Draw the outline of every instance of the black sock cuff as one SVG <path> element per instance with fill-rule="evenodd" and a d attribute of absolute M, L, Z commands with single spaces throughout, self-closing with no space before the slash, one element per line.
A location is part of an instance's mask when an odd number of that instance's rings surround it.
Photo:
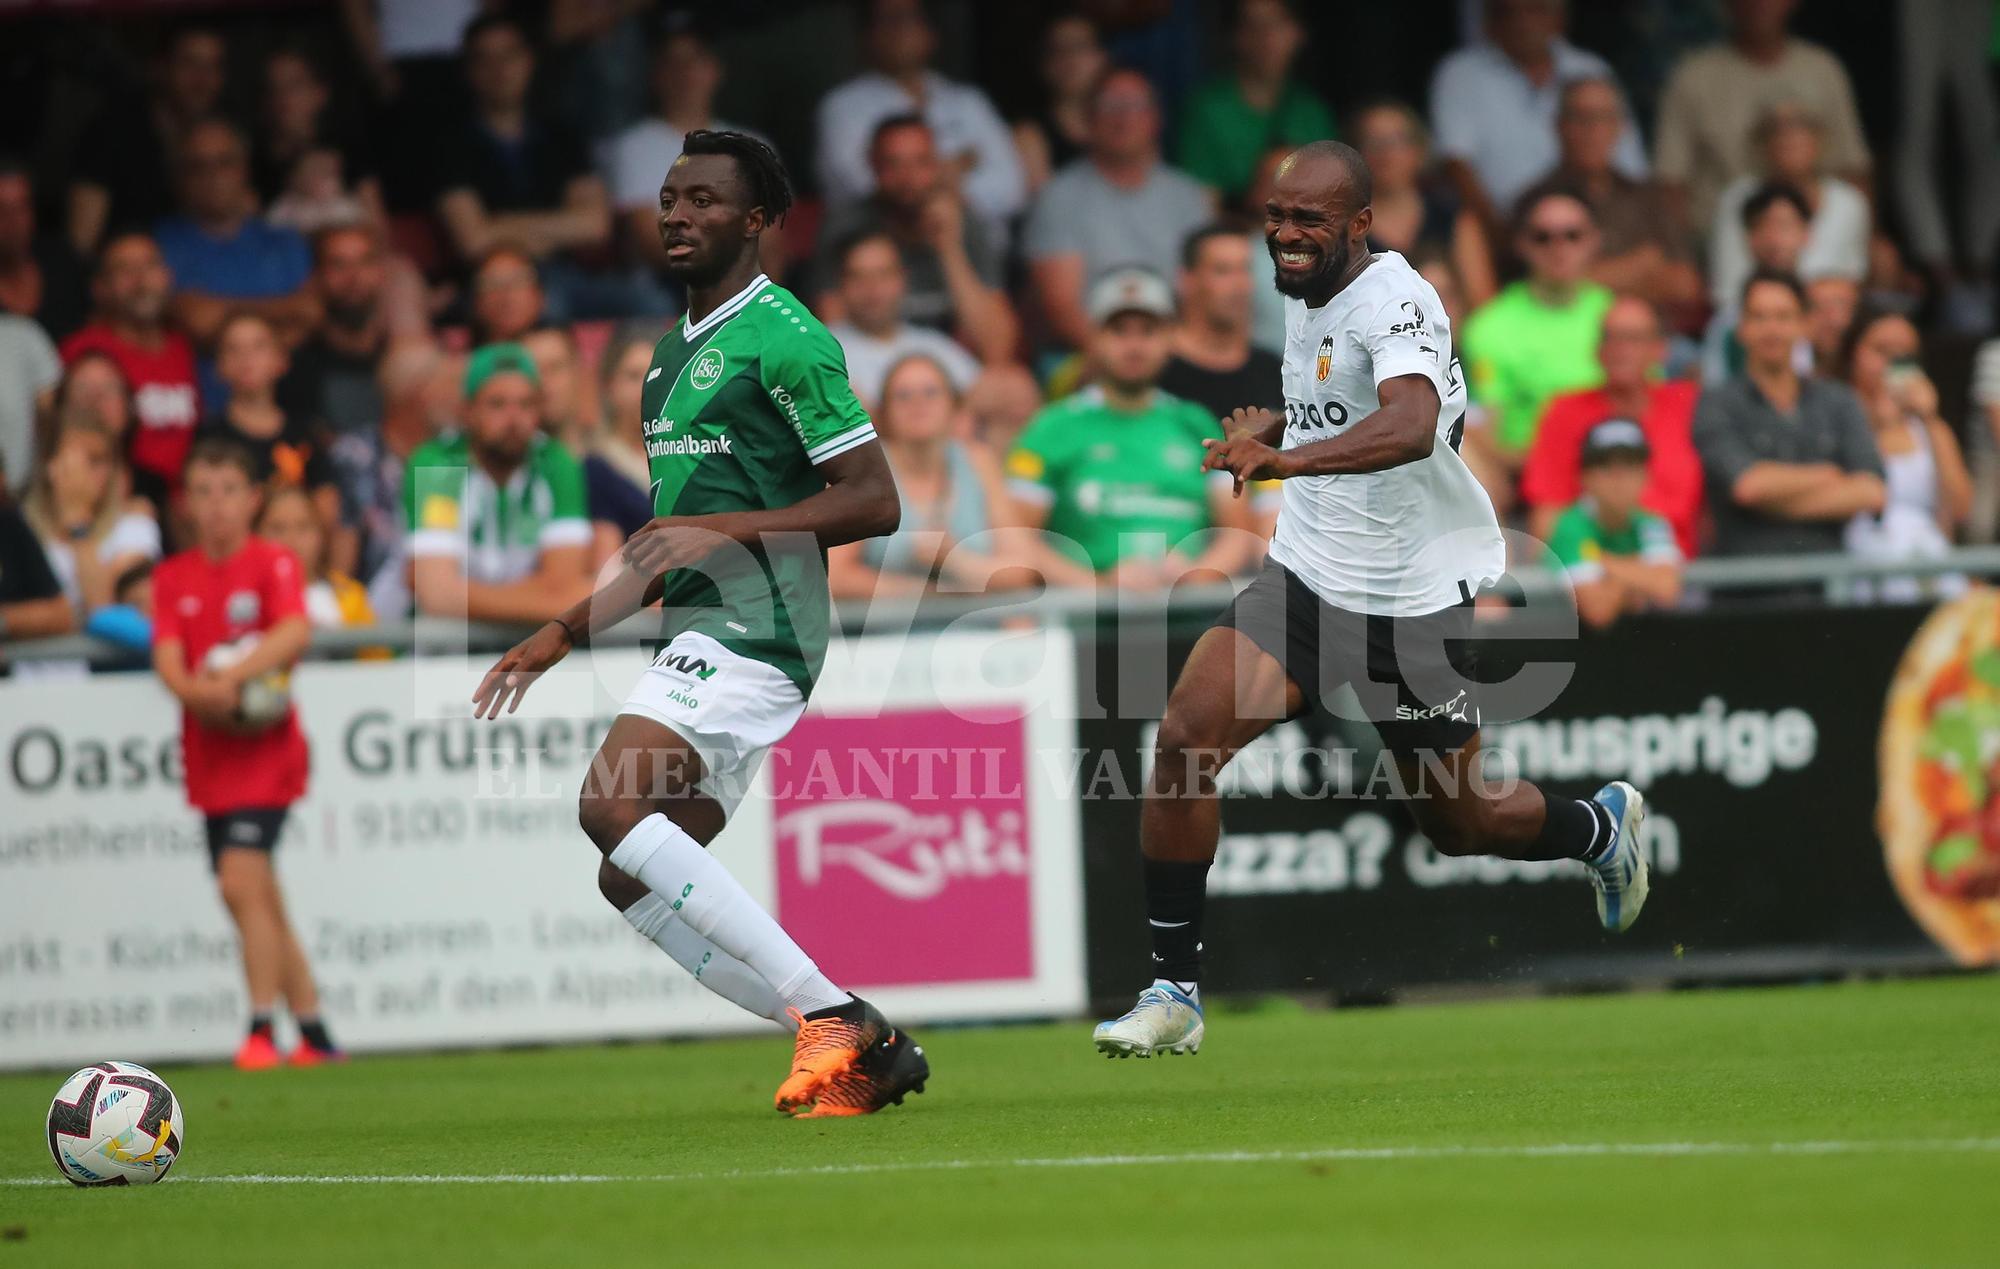
<path fill-rule="evenodd" d="M 1545 821 L 1533 844 L 1536 858 L 1566 858 L 1587 859 L 1607 845 L 1612 827 L 1607 813 L 1598 803 L 1545 794 Z"/>

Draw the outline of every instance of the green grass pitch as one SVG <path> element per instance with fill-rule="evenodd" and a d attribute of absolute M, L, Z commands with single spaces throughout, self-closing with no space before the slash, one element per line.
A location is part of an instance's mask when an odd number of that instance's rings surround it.
<path fill-rule="evenodd" d="M 1317 1013 L 1213 1011 L 1199 1057 L 1112 1062 L 1092 1053 L 1085 1024 L 943 1031 L 922 1036 L 935 1065 L 929 1092 L 870 1120 L 786 1121 L 769 1108 L 788 1053 L 781 1039 L 363 1059 L 344 1068 L 243 1076 L 219 1067 L 163 1069 L 186 1105 L 188 1148 L 168 1181 L 150 1189 L 88 1191 L 19 1181 L 55 1177 L 41 1135 L 58 1074 L 0 1076 L 0 1267 L 126 1264 L 391 1269 L 406 1265 L 1051 1266 L 1094 1264 L 1477 1266 L 1991 1266 L 2000 1262 L 2000 976 L 1872 984 L 1495 1002 Z M 253 1176 L 353 1178 L 340 1184 L 250 1183 Z"/>

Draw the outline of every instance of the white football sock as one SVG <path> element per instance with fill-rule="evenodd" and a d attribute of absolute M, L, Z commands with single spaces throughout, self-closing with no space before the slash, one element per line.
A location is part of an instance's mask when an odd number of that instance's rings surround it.
<path fill-rule="evenodd" d="M 725 952 L 677 918 L 664 898 L 650 892 L 623 913 L 626 920 L 694 977 L 701 985 L 748 1012 L 762 1016 L 792 1031 L 797 1026 L 786 1012 L 785 1002 L 770 984 L 741 961 Z"/>
<path fill-rule="evenodd" d="M 805 1013 L 847 1003 L 852 997 L 829 981 L 775 920 L 756 903 L 728 871 L 685 831 L 657 812 L 644 818 L 609 855 L 610 862 L 663 898 L 680 921 L 764 979 L 789 1006 Z"/>

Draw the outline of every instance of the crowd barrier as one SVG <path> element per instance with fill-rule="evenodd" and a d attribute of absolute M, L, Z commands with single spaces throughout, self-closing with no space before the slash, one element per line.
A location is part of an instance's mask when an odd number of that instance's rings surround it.
<path fill-rule="evenodd" d="M 1238 759 L 1224 783 L 1223 844 L 1210 884 L 1208 983 L 1217 991 L 1304 990 L 1367 999 L 1417 986 L 1754 979 L 1996 963 L 2000 948 L 2000 797 L 1932 815 L 1940 743 L 1985 763 L 2000 755 L 2000 598 L 1979 587 L 1939 606 L 1731 606 L 1627 619 L 1608 634 L 1564 639 L 1519 613 L 1487 623 L 1487 679 L 1558 667 L 1561 693 L 1527 717 L 1488 714 L 1484 738 L 1523 777 L 1576 796 L 1623 777 L 1649 792 L 1654 893 L 1642 922 L 1622 938 L 1600 934 L 1578 866 L 1441 857 L 1391 796 L 1370 727 L 1317 713 L 1282 725 Z M 715 850 L 834 973 L 913 1021 L 1065 1016 L 1124 997 L 1147 976 L 1135 799 L 1168 685 L 1220 598 L 1105 596 L 988 605 L 954 600 L 946 630 L 912 630 L 894 604 L 848 614 L 807 718 L 779 750 Z M 308 665 L 293 680 L 315 754 L 313 784 L 280 851 L 281 871 L 341 1037 L 360 1050 L 710 1033 L 748 1026 L 635 936 L 595 893 L 593 853 L 573 824 L 578 774 L 646 656 L 613 636 L 537 684 L 520 716 L 497 726 L 468 719 L 469 690 L 510 631 L 420 626 L 415 657 Z M 147 674 L 17 678 L 0 686 L 0 1066 L 55 1065 L 105 1054 L 204 1059 L 228 1052 L 244 1013 L 231 936 L 212 889 L 197 819 L 181 802 L 173 703 Z M 1940 742 L 1926 729 L 1970 692 L 1959 732 Z M 1906 826 L 1886 847 L 1878 828 L 1885 806 Z M 1972 784 L 2000 788 L 2000 767 Z"/>

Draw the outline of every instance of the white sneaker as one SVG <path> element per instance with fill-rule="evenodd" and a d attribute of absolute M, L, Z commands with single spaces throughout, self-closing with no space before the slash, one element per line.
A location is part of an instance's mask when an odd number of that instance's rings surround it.
<path fill-rule="evenodd" d="M 1649 894 L 1649 867 L 1642 846 L 1642 829 L 1645 812 L 1643 795 L 1628 782 L 1615 781 L 1601 788 L 1592 799 L 1610 812 L 1616 826 L 1616 836 L 1610 851 L 1595 863 L 1586 865 L 1596 894 L 1597 913 L 1603 928 L 1619 933 L 1633 925 Z"/>
<path fill-rule="evenodd" d="M 1093 1035 L 1095 1046 L 1108 1057 L 1150 1057 L 1157 1054 L 1197 1053 L 1204 1035 L 1203 1015 L 1199 1004 L 1175 988 L 1156 984 L 1141 992 L 1133 1008 L 1119 1018 L 1098 1024 Z"/>

